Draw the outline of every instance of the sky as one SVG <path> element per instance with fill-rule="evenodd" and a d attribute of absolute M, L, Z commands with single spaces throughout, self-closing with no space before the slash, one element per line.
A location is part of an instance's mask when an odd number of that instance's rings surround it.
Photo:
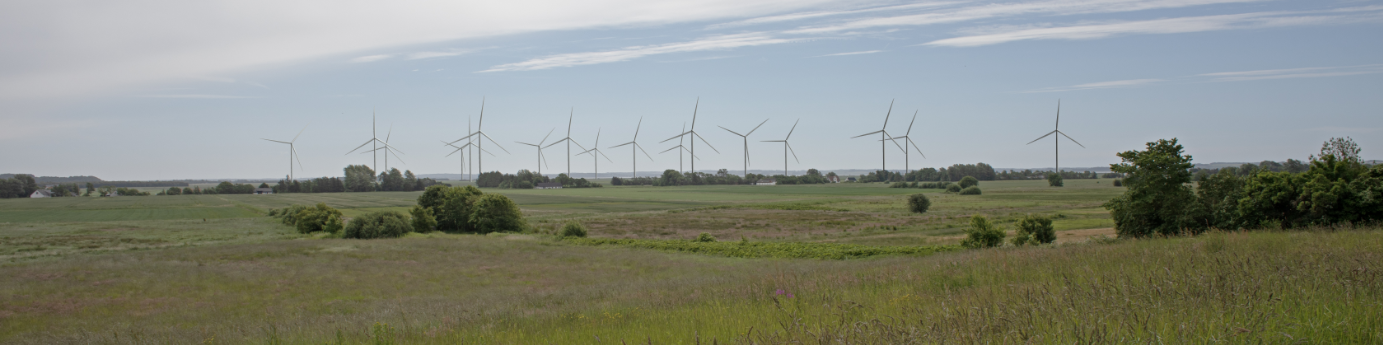
<path fill-rule="evenodd" d="M 748 134 L 749 170 L 783 169 L 785 156 L 781 140 L 791 132 L 787 169 L 901 169 L 984 163 L 1003 168 L 1048 168 L 1054 166 L 1054 136 L 1028 144 L 1054 129 L 1060 101 L 1061 123 L 1060 166 L 1089 167 L 1119 163 L 1116 154 L 1158 139 L 1178 138 L 1196 163 L 1307 159 L 1328 138 L 1350 136 L 1361 146 L 1365 160 L 1383 156 L 1383 1 L 1349 0 L 1285 1 L 1234 0 L 836 1 L 634 1 L 626 0 L 461 2 L 439 1 L 131 1 L 6 1 L 0 7 L 0 117 L 0 172 L 53 176 L 94 175 L 107 180 L 274 178 L 289 174 L 289 146 L 265 140 L 295 141 L 294 177 L 340 176 L 346 164 L 375 164 L 371 153 L 347 153 L 376 135 L 402 154 L 390 156 L 389 166 L 424 174 L 456 174 L 460 161 L 444 143 L 464 137 L 477 127 L 484 102 L 484 150 L 479 167 L 487 171 L 594 172 L 592 155 L 568 156 L 563 144 L 545 149 L 546 166 L 539 165 L 539 150 L 516 142 L 550 142 L 569 136 L 584 148 L 600 147 L 599 170 L 627 177 L 636 158 L 639 172 L 678 168 L 675 138 L 695 117 L 697 171 L 744 170 L 745 139 L 725 129 Z M 909 155 L 878 136 L 851 137 L 880 130 L 913 140 Z M 635 138 L 645 153 L 615 146 Z"/>

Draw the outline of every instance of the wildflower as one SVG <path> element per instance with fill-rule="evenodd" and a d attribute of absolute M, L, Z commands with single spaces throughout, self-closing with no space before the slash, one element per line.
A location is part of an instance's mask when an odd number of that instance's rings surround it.
<path fill-rule="evenodd" d="M 786 297 L 789 298 L 794 298 L 794 295 L 790 292 L 786 294 Z"/>
<path fill-rule="evenodd" d="M 785 294 L 785 290 L 781 289 L 777 289 L 775 294 L 778 295 L 783 295 Z"/>

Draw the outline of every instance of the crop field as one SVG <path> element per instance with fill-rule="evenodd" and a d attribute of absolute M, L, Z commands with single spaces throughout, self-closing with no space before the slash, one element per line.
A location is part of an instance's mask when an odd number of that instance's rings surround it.
<path fill-rule="evenodd" d="M 264 213 L 287 205 L 325 203 L 351 217 L 375 210 L 405 210 L 415 204 L 418 192 L 251 195 L 205 195 L 0 200 L 0 286 L 0 343 L 404 344 L 655 343 L 1073 343 L 1156 342 L 1383 343 L 1383 244 L 1375 228 L 1329 229 L 1301 232 L 1218 233 L 1191 238 L 1112 240 L 1112 222 L 1101 204 L 1124 191 L 1105 180 L 1067 180 L 1064 188 L 1048 188 L 1043 181 L 982 181 L 983 196 L 960 196 L 929 189 L 895 189 L 876 184 L 762 186 L 616 187 L 552 190 L 484 190 L 507 195 L 519 204 L 535 232 L 491 235 L 413 234 L 398 239 L 349 240 L 299 234 Z M 982 214 L 1011 231 L 1016 220 L 1029 213 L 1053 216 L 1059 242 L 1052 246 L 967 250 L 956 247 L 971 215 Z M 590 240 L 561 239 L 550 234 L 570 220 L 590 227 Z M 933 201 L 930 211 L 920 216 L 904 211 L 905 196 L 925 192 Z M 702 244 L 685 241 L 703 232 L 721 240 Z"/>

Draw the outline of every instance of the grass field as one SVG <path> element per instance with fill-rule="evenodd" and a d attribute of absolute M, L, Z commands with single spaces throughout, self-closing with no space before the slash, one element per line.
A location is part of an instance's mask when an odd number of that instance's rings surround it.
<path fill-rule="evenodd" d="M 541 231 L 575 219 L 591 227 L 593 241 L 566 241 L 542 233 L 481 235 L 417 234 L 390 240 L 340 240 L 300 234 L 262 214 L 270 208 L 321 202 L 341 208 L 347 217 L 378 209 L 404 209 L 414 204 L 418 193 L 367 193 L 171 196 L 0 200 L 0 277 L 0 343 L 229 343 L 313 344 L 332 343 L 683 343 L 1073 343 L 1154 342 L 1383 343 L 1383 244 L 1376 229 L 1213 234 L 1199 237 L 1133 241 L 1085 240 L 1111 234 L 1108 214 L 1099 205 L 1123 191 L 1102 180 L 1068 180 L 1066 188 L 1050 188 L 1037 181 L 983 182 L 984 196 L 957 196 L 930 190 L 884 188 L 880 185 L 639 187 L 551 190 L 485 190 L 511 196 Z M 1028 212 L 1055 216 L 1060 243 L 1054 246 L 952 251 L 970 214 L 985 214 L 1006 226 Z M 903 197 L 920 191 L 933 197 L 932 211 L 920 216 L 903 212 Z M 704 251 L 680 243 L 703 231 L 725 240 Z M 788 259 L 800 251 L 837 253 L 851 259 Z"/>

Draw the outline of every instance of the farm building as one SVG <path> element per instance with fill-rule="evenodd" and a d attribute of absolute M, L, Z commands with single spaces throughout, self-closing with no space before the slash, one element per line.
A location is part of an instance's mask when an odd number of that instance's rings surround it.
<path fill-rule="evenodd" d="M 254 194 L 274 194 L 274 192 L 272 188 L 256 188 L 253 193 Z"/>
<path fill-rule="evenodd" d="M 51 192 L 48 190 L 44 189 L 40 189 L 33 192 L 30 196 L 30 198 L 47 198 L 52 197 Z"/>
<path fill-rule="evenodd" d="M 754 184 L 756 185 L 776 185 L 776 180 L 771 178 L 763 178 L 765 179 L 761 179 Z"/>
<path fill-rule="evenodd" d="M 538 189 L 560 189 L 564 187 L 561 183 L 553 182 L 547 182 L 545 183 L 538 183 L 536 187 Z"/>
<path fill-rule="evenodd" d="M 840 180 L 839 176 L 827 176 L 827 180 L 831 183 L 838 183 L 841 181 Z"/>

